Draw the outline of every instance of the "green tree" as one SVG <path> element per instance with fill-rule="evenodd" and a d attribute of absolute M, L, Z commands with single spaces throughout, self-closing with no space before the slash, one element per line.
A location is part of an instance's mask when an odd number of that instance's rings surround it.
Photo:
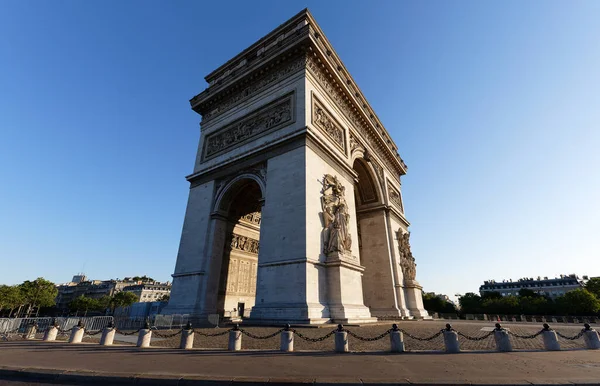
<path fill-rule="evenodd" d="M 482 306 L 484 313 L 491 314 L 502 314 L 506 315 L 515 314 L 519 311 L 519 299 L 515 296 L 507 296 L 503 297 L 502 296 L 498 297 L 487 297 L 482 300 Z"/>
<path fill-rule="evenodd" d="M 114 314 L 114 309 L 118 307 L 126 307 L 131 305 L 139 300 L 137 296 L 133 292 L 123 291 L 115 294 L 112 298 L 110 304 L 111 308 Z"/>
<path fill-rule="evenodd" d="M 578 289 L 576 290 L 567 292 L 566 294 L 558 298 L 557 301 L 558 309 L 562 311 L 562 313 L 569 315 L 592 315 L 597 313 L 600 309 L 600 300 L 592 293 L 585 289 Z"/>
<path fill-rule="evenodd" d="M 530 289 L 526 288 L 521 288 L 519 291 L 519 296 L 522 297 L 527 297 L 534 298 L 542 296 Z"/>
<path fill-rule="evenodd" d="M 54 306 L 56 297 L 58 293 L 58 289 L 56 288 L 55 284 L 41 277 L 33 281 L 26 281 L 19 285 L 19 289 L 23 298 L 23 304 L 28 306 L 26 315 L 29 316 L 35 307 L 39 313 L 39 307 L 47 307 Z"/>
<path fill-rule="evenodd" d="M 158 299 L 158 300 L 162 302 L 168 302 L 170 300 L 170 296 L 169 294 L 165 294 Z"/>
<path fill-rule="evenodd" d="M 89 310 L 93 310 L 97 309 L 98 305 L 98 300 L 94 299 L 82 295 L 72 301 L 68 304 L 69 310 L 76 313 L 83 312 L 85 316 Z"/>
<path fill-rule="evenodd" d="M 423 301 L 424 307 L 427 311 L 441 313 L 456 313 L 457 311 L 455 305 L 445 300 L 441 297 L 434 293 L 423 293 Z"/>
<path fill-rule="evenodd" d="M 588 281 L 585 286 L 585 289 L 592 293 L 598 298 L 600 299 L 600 277 L 596 277 L 598 278 L 593 278 Z"/>
<path fill-rule="evenodd" d="M 547 314 L 549 310 L 548 303 L 547 299 L 535 293 L 536 296 L 519 296 L 519 309 L 518 311 L 520 314 L 531 315 Z"/>
<path fill-rule="evenodd" d="M 478 295 L 474 293 L 470 292 L 459 297 L 459 303 L 462 314 L 477 314 L 482 313 L 482 298 Z"/>
<path fill-rule="evenodd" d="M 19 307 L 23 304 L 23 298 L 19 287 L 15 286 L 0 285 L 0 311 L 4 309 L 8 310 L 8 317 L 10 317 L 13 310 Z"/>

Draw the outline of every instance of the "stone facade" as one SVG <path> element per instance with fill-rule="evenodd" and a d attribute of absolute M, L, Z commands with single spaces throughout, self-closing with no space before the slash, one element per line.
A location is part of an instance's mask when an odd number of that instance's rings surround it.
<path fill-rule="evenodd" d="M 193 173 L 187 177 L 191 186 L 169 304 L 164 313 L 188 313 L 200 317 L 233 311 L 258 323 L 284 323 L 371 322 L 383 317 L 398 318 L 429 317 L 422 307 L 421 288 L 415 279 L 416 265 L 408 243 L 408 222 L 404 216 L 400 179 L 407 169 L 390 137 L 309 12 L 304 10 L 207 76 L 209 87 L 190 101 L 192 108 L 202 116 L 200 141 Z"/>

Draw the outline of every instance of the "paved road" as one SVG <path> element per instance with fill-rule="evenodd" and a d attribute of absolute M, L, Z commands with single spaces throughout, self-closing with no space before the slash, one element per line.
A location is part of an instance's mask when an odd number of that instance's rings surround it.
<path fill-rule="evenodd" d="M 171 384 L 182 385 L 183 380 L 221 379 L 227 384 L 251 380 L 261 383 L 277 383 L 293 381 L 299 383 L 334 383 L 338 382 L 371 384 L 385 382 L 392 384 L 467 384 L 549 384 L 570 384 L 574 381 L 589 384 L 600 384 L 600 351 L 578 350 L 555 352 L 536 351 L 532 352 L 443 354 L 439 353 L 416 353 L 394 354 L 379 352 L 340 354 L 329 352 L 305 352 L 283 353 L 268 351 L 244 351 L 236 353 L 213 350 L 193 350 L 187 351 L 164 348 L 139 349 L 128 346 L 103 347 L 93 344 L 70 345 L 62 343 L 27 342 L 22 341 L 0 343 L 0 368 L 24 369 L 29 372 L 40 372 L 63 381 L 70 376 L 115 376 L 128 377 L 132 385 L 134 379 L 138 385 L 158 377 Z M 80 383 L 86 383 L 84 378 L 79 378 Z"/>

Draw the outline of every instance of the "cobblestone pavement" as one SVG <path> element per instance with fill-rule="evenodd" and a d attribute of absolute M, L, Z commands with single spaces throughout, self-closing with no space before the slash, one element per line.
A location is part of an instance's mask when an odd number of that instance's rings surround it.
<path fill-rule="evenodd" d="M 414 336 L 425 338 L 432 336 L 445 327 L 446 321 L 399 321 L 397 326 Z M 493 323 L 453 321 L 452 325 L 455 330 L 471 337 L 479 337 L 487 334 L 495 327 Z M 377 341 L 365 342 L 349 336 L 349 349 L 354 352 L 369 351 L 384 351 L 389 350 L 390 342 L 388 335 Z M 443 336 L 439 336 L 429 341 L 421 341 L 413 339 L 404 334 L 405 347 L 407 351 L 432 350 L 444 351 Z M 247 336 L 242 336 L 242 349 L 279 350 L 279 334 L 269 339 L 254 339 Z M 334 337 L 332 336 L 320 342 L 308 342 L 296 336 L 294 340 L 294 351 L 307 350 L 332 351 L 334 347 Z M 195 334 L 194 341 L 194 348 L 227 348 L 228 338 L 227 334 L 217 337 L 206 337 Z M 384 333 L 391 328 L 391 323 L 357 327 L 349 326 L 344 328 L 362 337 L 375 337 Z M 477 342 L 458 336 L 462 350 L 495 350 L 495 345 L 493 335 Z M 544 348 L 541 336 L 531 339 L 524 339 L 511 336 L 512 345 L 514 350 L 539 350 Z M 502 326 L 517 335 L 530 335 L 542 330 L 541 324 L 530 323 L 532 325 L 506 323 Z M 295 328 L 299 332 L 308 337 L 313 338 L 322 337 L 336 328 L 332 325 L 318 328 Z M 553 329 L 567 336 L 576 336 L 581 330 L 583 325 L 556 325 Z M 558 337 L 562 349 L 586 348 L 582 337 L 573 341 Z M 265 336 L 280 330 L 273 327 L 242 327 L 240 327 L 254 335 Z M 152 343 L 153 346 L 178 348 L 181 337 L 179 336 Z M 210 334 L 226 331 L 229 328 L 195 328 L 195 330 Z M 160 333 L 165 334 L 176 331 L 161 330 Z"/>

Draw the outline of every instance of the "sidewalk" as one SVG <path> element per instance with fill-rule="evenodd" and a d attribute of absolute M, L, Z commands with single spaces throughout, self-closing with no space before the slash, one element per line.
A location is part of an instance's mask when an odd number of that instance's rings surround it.
<path fill-rule="evenodd" d="M 465 352 L 458 354 L 428 353 L 410 353 L 396 354 L 377 352 L 338 354 L 331 352 L 305 352 L 284 353 L 269 351 L 245 351 L 233 353 L 225 351 L 185 350 L 158 348 L 139 349 L 128 346 L 102 347 L 96 344 L 76 344 L 16 341 L 0 343 L 0 379 L 33 379 L 63 383 L 87 384 L 91 382 L 106 384 L 202 385 L 213 384 L 333 384 L 420 384 L 491 385 L 572 384 L 600 385 L 600 351 L 580 350 L 553 352 L 538 351 L 502 353 L 480 352 Z"/>

